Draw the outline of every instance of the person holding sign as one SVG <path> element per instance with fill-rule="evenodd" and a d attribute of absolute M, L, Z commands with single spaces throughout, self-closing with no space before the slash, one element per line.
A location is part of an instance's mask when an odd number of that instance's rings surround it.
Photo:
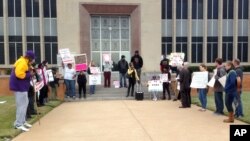
<path fill-rule="evenodd" d="M 162 99 L 165 100 L 166 98 L 166 94 L 165 93 L 167 90 L 168 96 L 168 100 L 171 100 L 171 97 L 169 88 L 171 81 L 171 77 L 170 70 L 168 66 L 165 66 L 163 69 L 162 73 L 164 74 L 162 75 L 167 75 L 167 80 L 163 81 L 163 85 L 162 83 L 163 87 L 163 95 Z"/>
<path fill-rule="evenodd" d="M 134 67 L 132 62 L 130 63 L 129 64 L 129 68 L 127 72 L 129 76 L 128 80 L 129 78 L 129 84 L 127 94 L 126 98 L 127 97 L 128 97 L 130 93 L 130 88 L 131 90 L 131 96 L 133 96 L 134 92 L 134 86 L 136 83 L 136 81 L 139 81 L 139 77 L 138 77 L 136 69 Z"/>
<path fill-rule="evenodd" d="M 105 61 L 103 66 L 104 70 L 103 69 L 104 73 L 104 87 L 110 87 L 111 72 L 113 67 L 111 63 L 109 61 Z"/>
<path fill-rule="evenodd" d="M 74 68 L 72 68 L 72 64 L 70 62 L 69 65 L 68 63 L 66 67 L 65 65 L 64 76 L 64 80 L 66 87 L 66 94 L 68 99 L 71 98 L 75 99 L 75 84 L 76 72 Z"/>
<path fill-rule="evenodd" d="M 92 73 L 90 69 L 92 67 L 96 67 L 96 66 L 93 60 L 89 63 L 89 66 L 87 72 L 90 76 Z M 90 85 L 90 94 L 94 94 L 95 92 L 95 85 Z"/>
<path fill-rule="evenodd" d="M 215 75 L 214 76 L 215 80 L 214 89 L 214 93 L 215 103 L 216 109 L 215 114 L 219 115 L 223 115 L 224 114 L 223 109 L 224 109 L 223 94 L 224 89 L 220 82 L 219 83 L 219 79 L 225 75 L 226 75 L 226 72 L 225 68 L 222 63 L 223 63 L 223 62 L 222 58 L 218 58 L 215 60 L 216 68 L 217 70 Z"/>
<path fill-rule="evenodd" d="M 202 108 L 198 110 L 202 111 L 206 111 L 207 103 L 207 98 L 208 88 L 198 88 L 197 90 L 199 94 L 199 99 L 201 103 L 202 107 Z M 200 71 L 203 72 L 207 72 L 207 68 L 205 64 L 201 64 L 199 67 Z M 208 74 L 208 80 L 209 78 L 209 72 Z"/>
<path fill-rule="evenodd" d="M 234 121 L 234 112 L 233 107 L 232 105 L 235 98 L 237 94 L 237 80 L 236 82 L 237 75 L 235 71 L 234 69 L 233 71 L 233 63 L 231 61 L 227 61 L 225 65 L 225 66 L 227 73 L 225 88 L 225 104 L 229 114 L 228 115 L 228 119 L 225 119 L 224 122 L 229 123 L 235 122 Z"/>

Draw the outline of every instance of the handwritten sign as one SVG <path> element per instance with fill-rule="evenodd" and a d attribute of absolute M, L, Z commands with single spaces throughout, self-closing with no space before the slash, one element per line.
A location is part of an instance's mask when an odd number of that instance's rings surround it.
<path fill-rule="evenodd" d="M 185 55 L 184 53 L 179 53 L 175 52 L 177 53 L 171 53 L 169 57 L 170 61 L 170 65 L 173 66 L 182 66 Z"/>
<path fill-rule="evenodd" d="M 90 72 L 94 74 L 100 73 L 100 68 L 98 67 L 90 67 Z"/>
<path fill-rule="evenodd" d="M 148 91 L 151 92 L 157 92 L 155 91 L 159 92 L 162 92 L 163 90 L 163 88 L 162 81 L 158 80 L 152 80 L 148 81 Z"/>
<path fill-rule="evenodd" d="M 106 53 L 104 53 L 103 56 L 103 60 L 104 62 L 108 61 L 109 63 L 111 60 L 111 55 Z"/>
<path fill-rule="evenodd" d="M 89 75 L 89 85 L 101 85 L 101 75 L 99 74 L 95 74 L 93 75 Z"/>
<path fill-rule="evenodd" d="M 78 55 L 74 55 L 75 61 L 75 69 L 76 71 L 80 71 L 87 70 L 88 67 L 87 62 L 87 55 L 85 54 L 80 54 Z"/>
<path fill-rule="evenodd" d="M 205 72 L 193 72 L 192 82 L 191 83 L 190 87 L 193 88 L 205 88 L 207 87 L 208 79 L 208 73 L 207 71 Z"/>
<path fill-rule="evenodd" d="M 72 57 L 68 48 L 64 49 L 59 49 L 59 52 L 61 57 L 64 64 L 73 63 L 74 63 L 74 61 Z"/>

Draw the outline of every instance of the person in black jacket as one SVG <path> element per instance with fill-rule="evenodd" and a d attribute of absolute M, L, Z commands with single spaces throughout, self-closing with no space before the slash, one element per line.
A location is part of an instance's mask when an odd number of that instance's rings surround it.
<path fill-rule="evenodd" d="M 79 100 L 81 97 L 82 90 L 83 92 L 83 97 L 85 100 L 86 96 L 86 85 L 87 81 L 86 76 L 83 71 L 80 71 L 79 75 L 78 76 L 77 81 L 79 89 Z"/>
<path fill-rule="evenodd" d="M 190 93 L 191 87 L 190 89 L 191 79 L 191 74 L 188 68 L 188 64 L 185 62 L 182 69 L 180 70 L 179 77 L 180 87 L 181 100 L 182 106 L 178 107 L 181 108 L 186 108 L 191 107 L 191 97 Z"/>
<path fill-rule="evenodd" d="M 123 54 L 121 57 L 121 61 L 120 59 L 118 63 L 118 68 L 120 79 L 120 88 L 125 87 L 127 87 L 126 76 L 125 76 L 127 72 L 128 68 L 128 62 L 125 60 L 125 56 Z"/>
<path fill-rule="evenodd" d="M 140 79 L 141 73 L 141 69 L 143 66 L 143 60 L 141 56 L 140 57 L 139 52 L 140 51 L 136 50 L 134 56 L 132 57 L 130 62 L 132 62 L 135 69 L 136 69 L 139 79 Z M 139 82 L 140 84 L 140 81 Z"/>

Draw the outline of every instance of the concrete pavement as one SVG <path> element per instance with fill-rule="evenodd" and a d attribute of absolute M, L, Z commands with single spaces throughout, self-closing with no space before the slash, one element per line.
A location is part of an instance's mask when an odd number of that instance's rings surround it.
<path fill-rule="evenodd" d="M 31 129 L 31 131 L 22 133 L 12 141 L 229 141 L 229 124 L 222 122 L 227 117 L 214 115 L 211 111 L 202 112 L 198 111 L 199 107 L 192 105 L 192 108 L 184 109 L 179 109 L 180 102 L 167 101 L 165 100 L 155 101 L 147 100 L 143 101 L 127 100 L 117 100 L 111 101 L 105 100 L 107 101 L 92 101 L 70 102 L 63 103 L 63 104 L 56 108 L 41 119 L 41 124 L 35 123 Z M 237 121 L 233 124 L 244 124 L 243 122 Z"/>

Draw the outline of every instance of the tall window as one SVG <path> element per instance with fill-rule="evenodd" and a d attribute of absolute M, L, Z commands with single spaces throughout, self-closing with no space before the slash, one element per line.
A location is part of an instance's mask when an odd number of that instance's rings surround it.
<path fill-rule="evenodd" d="M 172 0 L 162 0 L 162 54 L 170 54 L 172 51 Z"/>
<path fill-rule="evenodd" d="M 223 41 L 222 52 L 222 59 L 225 61 L 234 59 L 233 58 L 233 37 L 223 37 Z"/>
<path fill-rule="evenodd" d="M 9 56 L 10 64 L 12 64 L 23 54 L 22 49 L 22 29 L 21 12 L 21 0 L 8 0 L 8 21 L 9 39 Z"/>
<path fill-rule="evenodd" d="M 233 19 L 234 4 L 234 0 L 223 0 L 223 19 Z"/>
<path fill-rule="evenodd" d="M 191 62 L 194 63 L 200 63 L 202 62 L 203 50 L 203 16 L 203 0 L 192 0 L 192 50 L 191 54 L 192 58 Z"/>
<path fill-rule="evenodd" d="M 207 18 L 208 16 L 207 25 L 207 62 L 209 63 L 213 63 L 218 56 L 218 10 L 219 0 L 208 0 L 208 5 L 207 10 L 208 8 Z"/>
<path fill-rule="evenodd" d="M 176 0 L 176 32 L 176 52 L 181 52 L 185 53 L 185 59 L 183 60 L 187 61 L 188 52 L 186 51 L 188 50 L 187 45 L 187 27 L 187 21 L 188 5 L 188 1 L 186 0 Z"/>
<path fill-rule="evenodd" d="M 3 25 L 3 0 L 0 0 L 0 64 L 4 64 L 5 60 L 4 59 L 5 55 L 4 57 L 5 54 L 4 53 L 4 33 L 3 28 L 4 30 Z"/>
<path fill-rule="evenodd" d="M 56 6 L 56 0 L 43 0 L 44 12 L 44 30 L 45 38 L 44 36 L 45 46 L 45 60 L 47 60 L 49 64 L 56 64 L 57 62 L 57 57 L 56 57 L 58 52 L 57 35 L 57 24 L 56 17 L 57 19 Z"/>
<path fill-rule="evenodd" d="M 26 0 L 26 24 L 27 42 L 27 50 L 32 50 L 35 52 L 36 58 L 36 62 L 41 62 L 40 44 L 40 31 L 39 12 L 39 1 L 35 0 Z"/>
<path fill-rule="evenodd" d="M 238 9 L 238 42 L 237 54 L 237 58 L 238 58 L 243 62 L 248 62 L 248 56 L 249 52 L 248 45 L 248 18 L 249 4 L 249 0 L 239 0 Z"/>

